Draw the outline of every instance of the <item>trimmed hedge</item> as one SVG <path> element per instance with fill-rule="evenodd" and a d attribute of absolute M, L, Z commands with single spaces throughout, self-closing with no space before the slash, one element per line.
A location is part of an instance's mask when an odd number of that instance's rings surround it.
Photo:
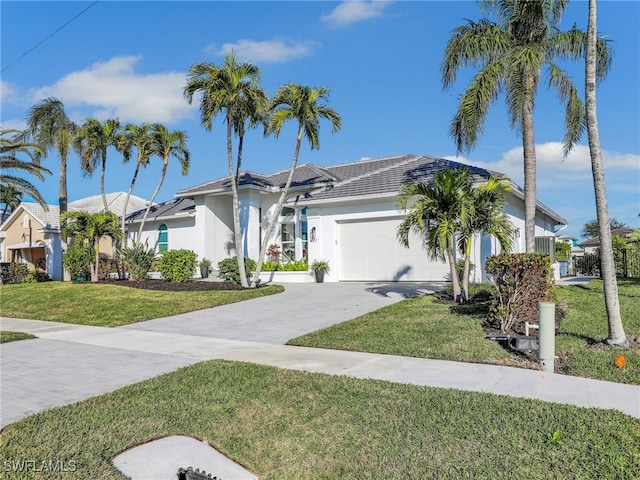
<path fill-rule="evenodd" d="M 162 275 L 163 279 L 170 282 L 180 283 L 188 281 L 193 275 L 197 264 L 197 254 L 191 250 L 183 249 L 178 250 L 169 250 L 162 255 L 157 265 L 158 270 Z"/>
<path fill-rule="evenodd" d="M 241 284 L 238 266 L 237 257 L 235 256 L 223 260 L 218 263 L 218 275 L 225 283 Z M 244 258 L 247 276 L 248 275 L 255 271 L 257 264 L 255 261 L 249 258 Z"/>
<path fill-rule="evenodd" d="M 485 267 L 487 274 L 491 276 L 498 292 L 491 304 L 490 312 L 500 323 L 502 333 L 524 333 L 524 322 L 536 323 L 538 319 L 539 313 L 538 301 L 553 301 L 555 284 L 551 262 L 549 255 L 540 253 L 533 253 L 517 254 L 503 253 L 488 258 Z"/>
<path fill-rule="evenodd" d="M 26 263 L 4 262 L 0 262 L 0 279 L 3 284 L 18 284 L 23 283 L 24 279 L 29 272 L 28 266 Z"/>

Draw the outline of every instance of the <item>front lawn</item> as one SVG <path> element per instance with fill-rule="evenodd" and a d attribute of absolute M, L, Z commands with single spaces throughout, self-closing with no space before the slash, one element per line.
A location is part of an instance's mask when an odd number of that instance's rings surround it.
<path fill-rule="evenodd" d="M 0 331 L 0 343 L 7 343 L 9 342 L 22 340 L 38 338 L 32 335 L 22 332 L 4 331 Z"/>
<path fill-rule="evenodd" d="M 73 405 L 46 411 L 5 427 L 0 436 L 0 450 L 5 478 L 114 479 L 121 478 L 109 463 L 114 456 L 131 446 L 173 433 L 202 438 L 254 472 L 261 479 L 510 479 L 591 478 L 624 480 L 640 478 L 640 420 L 609 410 L 589 409 L 493 395 L 290 371 L 243 363 L 214 361 L 201 363 Z M 27 460 L 56 462 L 67 470 L 54 473 L 17 470 Z"/>
<path fill-rule="evenodd" d="M 61 282 L 48 282 L 33 284 L 5 285 L 0 287 L 0 294 L 2 298 L 2 315 L 6 317 L 19 318 L 108 327 L 114 327 L 156 318 L 169 316 L 241 301 L 282 292 L 283 286 L 273 285 L 256 289 L 238 290 L 187 291 L 183 292 L 157 291 L 124 287 L 119 285 Z"/>
<path fill-rule="evenodd" d="M 441 359 L 487 363 L 523 364 L 495 342 L 485 339 L 486 335 L 482 328 L 485 316 L 472 307 L 470 313 L 465 313 L 465 308 L 452 307 L 436 303 L 435 296 L 422 296 L 403 301 L 349 321 L 290 340 L 287 344 Z M 556 353 L 566 361 L 565 369 L 568 374 L 624 383 L 640 384 L 640 347 L 623 352 L 618 349 L 606 349 L 597 344 L 607 337 L 607 323 L 601 283 L 595 281 L 586 285 L 561 287 L 557 289 L 558 302 L 566 308 L 567 314 L 556 338 Z M 640 337 L 640 280 L 619 280 L 620 305 L 626 332 Z M 613 360 L 622 353 L 626 355 L 627 365 L 622 369 L 615 367 Z"/>

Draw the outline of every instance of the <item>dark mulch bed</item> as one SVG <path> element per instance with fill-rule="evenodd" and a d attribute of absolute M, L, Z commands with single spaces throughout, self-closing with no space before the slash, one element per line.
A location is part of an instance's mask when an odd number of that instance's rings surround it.
<path fill-rule="evenodd" d="M 179 283 L 175 283 L 159 280 L 148 279 L 139 281 L 127 280 L 103 280 L 98 283 L 127 287 L 154 290 L 179 292 L 186 291 L 213 291 L 246 290 L 240 285 L 231 284 L 222 282 L 206 281 L 190 280 L 186 282 Z"/>

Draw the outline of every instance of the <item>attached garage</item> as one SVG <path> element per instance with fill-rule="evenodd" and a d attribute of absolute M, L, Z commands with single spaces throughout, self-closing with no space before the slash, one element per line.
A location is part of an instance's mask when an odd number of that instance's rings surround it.
<path fill-rule="evenodd" d="M 401 217 L 394 218 L 354 220 L 338 222 L 338 281 L 445 281 L 450 279 L 449 267 L 446 263 L 430 259 L 418 237 L 411 237 L 410 248 L 404 248 L 396 238 L 397 227 L 401 224 Z"/>

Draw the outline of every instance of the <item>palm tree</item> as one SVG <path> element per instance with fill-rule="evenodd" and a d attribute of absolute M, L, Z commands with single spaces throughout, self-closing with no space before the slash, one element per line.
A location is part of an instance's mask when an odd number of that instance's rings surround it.
<path fill-rule="evenodd" d="M 278 138 L 284 124 L 291 120 L 297 121 L 298 127 L 293 160 L 286 183 L 282 190 L 276 206 L 271 215 L 267 228 L 263 237 L 258 261 L 252 283 L 255 285 L 258 280 L 268 243 L 272 232 L 275 228 L 294 175 L 303 138 L 307 139 L 312 150 L 319 149 L 319 141 L 320 119 L 326 119 L 330 121 L 333 134 L 341 128 L 341 117 L 337 112 L 326 105 L 329 97 L 329 90 L 324 87 L 311 87 L 294 84 L 287 84 L 280 87 L 272 100 L 269 130 Z"/>
<path fill-rule="evenodd" d="M 241 157 L 241 145 L 239 146 L 237 167 L 234 171 L 232 136 L 233 130 L 237 133 L 242 132 L 241 141 L 244 134 L 244 127 L 238 128 L 245 123 L 238 121 L 254 114 L 257 115 L 266 97 L 259 84 L 260 70 L 257 66 L 247 63 L 238 63 L 233 52 L 226 55 L 222 67 L 206 62 L 197 63 L 190 67 L 187 83 L 184 89 L 184 96 L 190 104 L 195 93 L 202 93 L 200 104 L 201 123 L 208 132 L 212 129 L 214 118 L 222 112 L 227 125 L 227 160 L 232 193 L 232 198 L 235 245 L 239 272 L 242 286 L 248 287 L 244 258 L 244 252 L 239 215 L 238 187 Z"/>
<path fill-rule="evenodd" d="M 22 201 L 23 193 L 14 185 L 10 183 L 8 185 L 0 184 L 0 204 L 5 205 L 0 216 L 0 225 L 4 221 L 6 217 L 18 207 Z"/>
<path fill-rule="evenodd" d="M 152 197 L 149 202 L 138 231 L 137 242 L 139 243 L 148 214 L 158 193 L 163 183 L 167 170 L 169 159 L 172 156 L 178 160 L 181 166 L 182 174 L 187 176 L 189 168 L 190 160 L 189 161 L 190 154 L 186 146 L 187 133 L 180 131 L 169 131 L 163 124 L 154 124 L 152 127 L 152 141 L 149 147 L 154 154 L 162 158 L 163 162 L 160 179 Z"/>
<path fill-rule="evenodd" d="M 462 282 L 461 300 L 466 301 L 469 296 L 469 273 L 473 239 L 475 235 L 491 235 L 497 239 L 503 251 L 510 251 L 512 247 L 514 231 L 513 226 L 504 212 L 505 200 L 505 194 L 511 190 L 509 182 L 506 178 L 498 176 L 491 176 L 486 183 L 472 189 L 468 198 L 467 213 L 463 223 L 461 221 L 460 234 L 458 240 L 458 249 L 465 255 Z"/>
<path fill-rule="evenodd" d="M 44 149 L 43 156 L 49 150 L 55 148 L 59 155 L 60 159 L 59 186 L 59 206 L 61 214 L 66 212 L 68 199 L 67 192 L 67 159 L 76 126 L 68 117 L 65 112 L 63 103 L 58 99 L 50 97 L 35 104 L 30 110 L 27 122 L 28 126 L 26 134 Z"/>
<path fill-rule="evenodd" d="M 81 167 L 84 174 L 91 177 L 100 163 L 101 169 L 100 188 L 105 211 L 109 210 L 104 185 L 106 167 L 107 151 L 110 146 L 117 146 L 120 127 L 120 123 L 118 119 L 109 119 L 102 123 L 96 119 L 90 118 L 78 129 L 74 138 L 74 147 L 81 157 Z"/>
<path fill-rule="evenodd" d="M 586 46 L 585 91 L 586 119 L 595 195 L 600 244 L 600 260 L 608 322 L 608 334 L 607 343 L 628 349 L 629 343 L 624 330 L 620 310 L 611 232 L 603 164 L 601 154 L 596 107 L 596 84 L 598 80 L 599 61 L 596 31 L 597 13 L 596 0 L 589 0 L 589 15 Z"/>
<path fill-rule="evenodd" d="M 125 234 L 126 228 L 126 220 L 128 204 L 135 185 L 140 168 L 148 165 L 152 152 L 151 148 L 152 142 L 151 125 L 146 122 L 139 126 L 132 124 L 125 125 L 124 132 L 125 143 L 123 151 L 125 161 L 129 160 L 131 154 L 131 150 L 134 146 L 137 150 L 136 159 L 136 166 L 125 201 L 121 219 L 124 238 L 124 248 L 127 248 L 127 239 Z"/>
<path fill-rule="evenodd" d="M 535 252 L 536 178 L 536 160 L 533 115 L 535 95 L 541 80 L 541 72 L 545 68 L 549 86 L 556 91 L 559 99 L 565 106 L 564 155 L 568 154 L 584 129 L 584 108 L 572 80 L 557 64 L 558 60 L 579 60 L 583 54 L 586 34 L 574 26 L 570 31 L 562 32 L 557 27 L 569 0 L 483 0 L 483 10 L 496 11 L 499 23 L 483 19 L 478 22 L 469 21 L 456 29 L 445 50 L 441 71 L 444 89 L 452 87 L 459 69 L 466 67 L 479 67 L 478 71 L 460 99 L 458 110 L 451 121 L 450 134 L 456 142 L 458 153 L 474 148 L 484 128 L 489 109 L 502 90 L 506 92 L 506 106 L 512 128 L 522 134 L 524 157 L 525 224 L 526 252 Z M 604 40 L 598 40 L 598 77 L 602 78 L 609 68 L 612 54 Z"/>
<path fill-rule="evenodd" d="M 15 170 L 30 174 L 41 180 L 45 179 L 44 174 L 51 174 L 51 172 L 37 163 L 36 159 L 46 152 L 39 144 L 24 142 L 24 132 L 13 130 L 0 129 L 0 186 L 2 197 L 1 203 L 5 203 L 2 220 L 9 206 L 12 210 L 18 205 L 14 205 L 16 200 L 25 195 L 30 197 L 39 203 L 43 208 L 47 209 L 47 203 L 38 190 L 32 183 L 25 179 L 12 173 L 7 173 Z M 21 160 L 21 156 L 29 157 L 29 161 Z"/>
<path fill-rule="evenodd" d="M 107 211 L 95 213 L 91 213 L 79 211 L 67 212 L 61 216 L 61 220 L 64 226 L 62 233 L 64 238 L 74 237 L 74 241 L 84 243 L 95 249 L 95 261 L 91 266 L 91 282 L 98 282 L 99 260 L 99 243 L 101 239 L 106 236 L 116 239 L 120 238 L 122 234 L 119 227 L 118 217 L 113 212 Z"/>
<path fill-rule="evenodd" d="M 458 300 L 461 294 L 459 278 L 455 266 L 455 234 L 461 230 L 461 223 L 464 223 L 469 213 L 469 199 L 472 193 L 473 181 L 471 174 L 467 169 L 444 169 L 436 172 L 433 183 L 422 181 L 406 184 L 399 191 L 396 203 L 399 209 L 407 213 L 397 231 L 397 238 L 404 247 L 409 247 L 409 238 L 410 232 L 416 234 L 422 238 L 424 248 L 433 259 L 438 259 L 449 263 L 453 289 L 453 299 Z"/>

